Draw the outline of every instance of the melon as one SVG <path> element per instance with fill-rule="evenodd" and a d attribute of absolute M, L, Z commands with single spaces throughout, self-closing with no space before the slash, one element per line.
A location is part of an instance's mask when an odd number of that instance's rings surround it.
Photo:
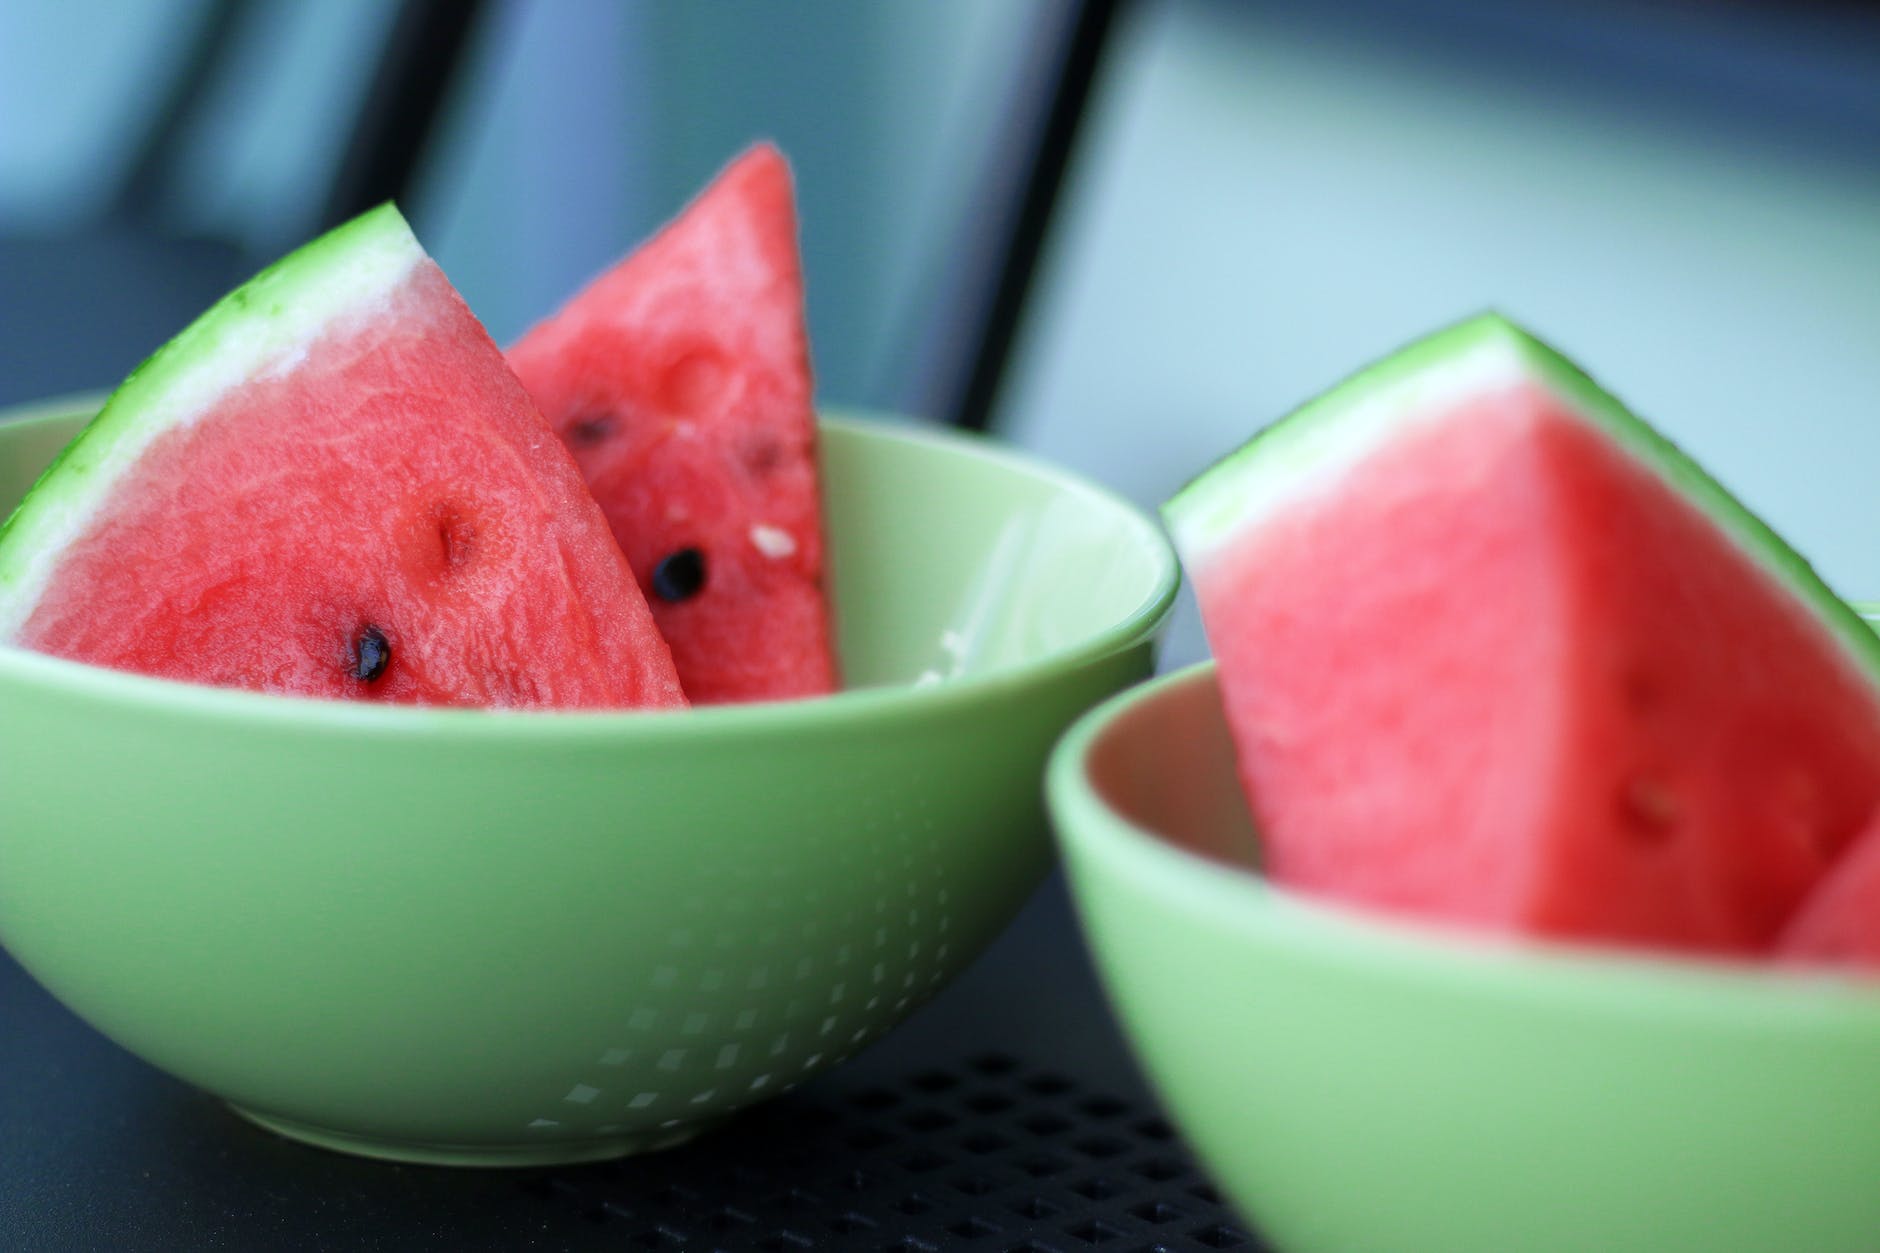
<path fill-rule="evenodd" d="M 1361 373 L 1257 435 L 1170 499 L 1163 512 L 1193 584 L 1217 667 L 1241 776 L 1276 882 L 1403 916 L 1586 942 L 1716 954 L 1762 953 L 1880 805 L 1880 644 L 1809 566 L 1710 477 L 1561 356 L 1501 317 L 1488 314 L 1438 334 Z"/>
<path fill-rule="evenodd" d="M 684 703 L 669 653 L 601 512 L 499 350 L 391 206 L 383 206 L 306 245 L 225 298 L 136 370 L 44 475 L 0 531 L 0 643 L 159 677 L 299 696 L 493 707 L 673 707 Z"/>
<path fill-rule="evenodd" d="M 829 693 L 838 683 L 826 587 L 817 439 L 791 176 L 782 155 L 771 145 L 758 145 L 736 159 L 664 230 L 587 286 L 509 349 L 511 365 L 576 458 L 652 606 L 688 696 L 697 704 L 797 698 Z"/>

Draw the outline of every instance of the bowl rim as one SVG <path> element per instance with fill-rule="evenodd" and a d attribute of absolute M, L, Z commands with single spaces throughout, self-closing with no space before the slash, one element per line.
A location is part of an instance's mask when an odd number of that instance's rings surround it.
<path fill-rule="evenodd" d="M 1765 1019 L 1777 1001 L 1795 1029 L 1823 1017 L 1857 1019 L 1880 1032 L 1880 977 L 1750 960 L 1706 959 L 1540 939 L 1482 936 L 1460 927 L 1398 919 L 1281 888 L 1253 869 L 1180 847 L 1114 809 L 1089 779 L 1089 753 L 1130 711 L 1196 686 L 1216 684 L 1216 664 L 1211 658 L 1164 673 L 1112 696 L 1078 717 L 1055 745 L 1046 768 L 1046 793 L 1055 833 L 1075 898 L 1084 896 L 1086 874 L 1120 879 L 1253 944 L 1303 952 L 1336 969 L 1387 972 L 1403 982 L 1443 986 L 1466 993 L 1537 1003 L 1569 1002 L 1659 1019 L 1675 1015 Z M 1089 928 L 1089 910 L 1080 898 L 1079 911 Z"/>
<path fill-rule="evenodd" d="M 904 682 L 847 689 L 812 699 L 691 707 L 684 710 L 567 710 L 466 708 L 329 701 L 219 687 L 113 670 L 0 643 L 0 678 L 131 708 L 160 708 L 173 716 L 291 724 L 312 734 L 328 731 L 406 736 L 421 728 L 425 735 L 605 738 L 656 736 L 663 741 L 845 725 L 897 714 L 939 715 L 983 701 L 1018 696 L 1052 679 L 1122 652 L 1151 637 L 1165 624 L 1181 584 L 1181 567 L 1167 536 L 1148 511 L 1104 484 L 980 433 L 942 428 L 884 410 L 842 407 L 818 410 L 818 425 L 855 437 L 931 447 L 967 456 L 1044 481 L 1062 491 L 1096 502 L 1139 528 L 1156 563 L 1149 593 L 1126 614 L 1075 643 L 1021 662 L 924 686 Z M 105 393 L 85 392 L 0 408 L 0 427 L 69 420 L 103 404 Z"/>

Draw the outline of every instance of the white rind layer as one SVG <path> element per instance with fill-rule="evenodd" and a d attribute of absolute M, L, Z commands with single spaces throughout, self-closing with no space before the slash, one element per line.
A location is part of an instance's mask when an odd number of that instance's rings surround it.
<path fill-rule="evenodd" d="M 1545 384 L 1514 341 L 1500 336 L 1484 336 L 1460 345 L 1452 355 L 1428 361 L 1419 369 L 1382 378 L 1375 386 L 1340 390 L 1311 405 L 1321 410 L 1309 420 L 1291 420 L 1272 428 L 1188 486 L 1165 516 L 1172 536 L 1185 561 L 1203 566 L 1222 543 L 1302 500 L 1331 489 L 1356 465 L 1384 444 L 1403 437 L 1407 431 L 1445 417 L 1468 398 L 1529 382 Z"/>
<path fill-rule="evenodd" d="M 227 296 L 149 358 L 112 394 L 96 418 L 79 434 L 0 529 L 0 643 L 14 642 L 39 603 L 67 550 L 91 529 L 119 484 L 158 438 L 197 422 L 227 392 L 252 380 L 291 371 L 304 359 L 309 345 L 343 320 L 366 317 L 381 307 L 426 255 L 397 209 L 387 204 L 360 216 L 295 251 Z"/>

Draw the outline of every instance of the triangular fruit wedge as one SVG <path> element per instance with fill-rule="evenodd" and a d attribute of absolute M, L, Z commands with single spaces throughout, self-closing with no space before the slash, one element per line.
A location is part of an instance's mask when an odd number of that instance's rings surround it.
<path fill-rule="evenodd" d="M 160 677 L 307 696 L 478 706 L 630 707 L 684 704 L 668 652 L 600 511 L 498 349 L 392 207 L 386 205 L 311 242 L 226 297 L 132 374 L 43 477 L 0 532 L 0 642 Z"/>
<path fill-rule="evenodd" d="M 1775 951 L 1780 960 L 1813 966 L 1857 969 L 1880 974 L 1880 814 L 1876 814 L 1842 858 L 1804 902 L 1780 935 Z"/>
<path fill-rule="evenodd" d="M 1792 551 L 1712 479 L 1563 358 L 1501 318 L 1484 315 L 1414 345 L 1311 402 L 1211 468 L 1164 506 L 1211 641 L 1242 776 L 1276 881 L 1401 913 L 1538 935 L 1717 954 L 1760 952 L 1880 804 L 1880 642 Z"/>
<path fill-rule="evenodd" d="M 652 605 L 688 696 L 697 704 L 791 698 L 826 694 L 837 685 L 825 572 L 815 418 L 790 173 L 777 149 L 760 144 L 736 159 L 675 221 L 526 334 L 509 352 L 511 364 L 579 463 Z"/>

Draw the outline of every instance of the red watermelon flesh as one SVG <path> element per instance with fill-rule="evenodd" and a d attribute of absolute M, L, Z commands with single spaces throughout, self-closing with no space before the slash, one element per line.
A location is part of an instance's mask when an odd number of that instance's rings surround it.
<path fill-rule="evenodd" d="M 136 437 L 139 417 L 199 404 L 200 410 L 158 432 L 125 465 L 48 570 L 12 641 L 64 657 L 170 678 L 304 696 L 495 707 L 670 707 L 684 704 L 667 650 L 598 508 L 492 341 L 389 207 L 317 241 L 220 305 L 139 371 L 21 509 L 55 518 L 64 469 L 106 464 Z M 290 316 L 323 299 L 334 314 L 267 357 L 242 346 L 270 333 L 255 320 Z M 286 276 L 298 299 L 273 301 L 268 284 Z"/>
<path fill-rule="evenodd" d="M 1775 950 L 1781 959 L 1811 966 L 1861 968 L 1869 971 L 1880 970 L 1880 813 L 1870 820 L 1826 878 L 1813 891 L 1782 932 Z"/>
<path fill-rule="evenodd" d="M 791 180 L 785 160 L 772 146 L 760 145 L 741 155 L 664 231 L 584 289 L 510 349 L 510 362 L 575 458 L 645 591 L 690 700 L 709 703 L 815 696 L 835 690 L 837 675 L 824 573 L 824 545 L 814 409 Z"/>
<path fill-rule="evenodd" d="M 1178 508 L 1170 507 L 1214 652 L 1243 777 L 1274 878 L 1292 886 L 1405 914 L 1563 938 L 1721 954 L 1761 951 L 1880 805 L 1880 699 L 1841 639 L 1713 518 L 1537 371 L 1519 368 L 1519 351 L 1476 387 L 1431 384 L 1376 444 L 1213 543 L 1183 542 Z"/>

